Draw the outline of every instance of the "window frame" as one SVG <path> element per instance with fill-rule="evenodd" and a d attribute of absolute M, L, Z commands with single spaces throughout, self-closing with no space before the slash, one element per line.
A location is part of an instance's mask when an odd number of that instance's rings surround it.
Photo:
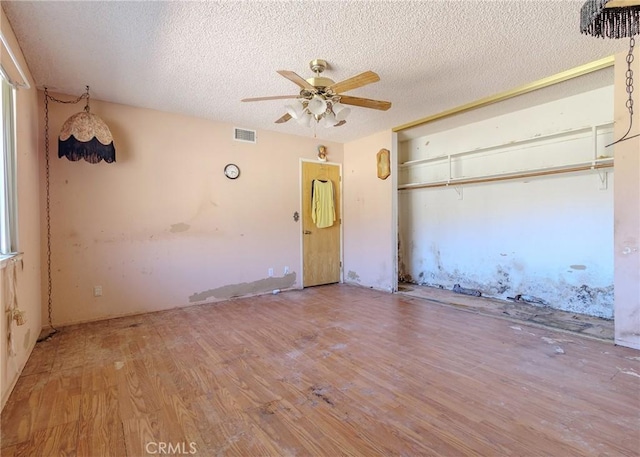
<path fill-rule="evenodd" d="M 18 253 L 18 203 L 17 180 L 16 115 L 16 87 L 3 76 L 1 83 L 0 103 L 1 107 L 0 118 L 0 256 L 10 256 Z"/>

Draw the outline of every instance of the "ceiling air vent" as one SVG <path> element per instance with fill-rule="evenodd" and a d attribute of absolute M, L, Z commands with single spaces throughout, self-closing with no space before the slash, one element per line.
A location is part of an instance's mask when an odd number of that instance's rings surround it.
<path fill-rule="evenodd" d="M 236 141 L 240 141 L 252 143 L 256 143 L 256 131 L 238 128 L 234 128 L 234 138 Z"/>

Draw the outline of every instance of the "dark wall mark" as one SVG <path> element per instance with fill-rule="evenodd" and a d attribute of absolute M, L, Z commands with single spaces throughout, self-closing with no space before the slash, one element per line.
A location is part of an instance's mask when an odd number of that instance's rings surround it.
<path fill-rule="evenodd" d="M 510 273 L 499 265 L 496 270 L 496 281 L 488 285 L 488 290 L 484 291 L 490 294 L 502 295 L 508 291 L 511 287 L 510 280 Z"/>
<path fill-rule="evenodd" d="M 170 230 L 170 232 L 174 233 L 178 233 L 187 231 L 190 229 L 190 225 L 185 223 L 180 223 L 176 224 L 172 224 Z"/>
<path fill-rule="evenodd" d="M 584 265 L 570 265 L 570 268 L 576 270 L 586 270 L 587 267 Z"/>
<path fill-rule="evenodd" d="M 351 270 L 347 273 L 347 277 L 349 280 L 359 282 L 360 280 L 360 278 L 358 274 L 354 271 L 351 271 Z"/>
<path fill-rule="evenodd" d="M 614 297 L 614 285 L 599 288 L 593 287 L 584 284 L 578 287 L 575 286 L 571 287 L 572 295 L 569 299 L 569 304 L 579 304 L 589 306 L 599 303 L 613 303 Z"/>

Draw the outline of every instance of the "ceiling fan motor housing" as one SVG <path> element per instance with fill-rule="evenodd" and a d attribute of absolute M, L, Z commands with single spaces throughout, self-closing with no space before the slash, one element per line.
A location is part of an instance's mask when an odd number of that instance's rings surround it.
<path fill-rule="evenodd" d="M 309 64 L 310 67 L 313 72 L 317 74 L 317 75 L 321 73 L 328 67 L 328 63 L 325 60 L 321 59 L 313 59 Z"/>
<path fill-rule="evenodd" d="M 329 78 L 323 77 L 312 77 L 305 80 L 317 88 L 321 88 L 328 87 L 334 84 L 334 81 Z"/>
<path fill-rule="evenodd" d="M 321 77 L 320 75 L 328 66 L 327 62 L 322 59 L 313 59 L 309 64 L 310 68 L 316 75 L 315 77 L 309 78 L 305 81 L 318 88 L 328 87 L 334 84 L 334 81 L 330 79 L 325 77 Z"/>

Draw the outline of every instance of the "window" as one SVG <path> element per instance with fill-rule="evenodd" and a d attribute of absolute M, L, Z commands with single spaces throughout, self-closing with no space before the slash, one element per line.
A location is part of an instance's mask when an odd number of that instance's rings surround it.
<path fill-rule="evenodd" d="M 1 96 L 2 108 L 0 114 L 0 239 L 0 255 L 10 254 L 18 251 L 17 240 L 17 179 L 15 135 L 15 88 L 4 79 L 0 77 L 2 85 Z"/>

